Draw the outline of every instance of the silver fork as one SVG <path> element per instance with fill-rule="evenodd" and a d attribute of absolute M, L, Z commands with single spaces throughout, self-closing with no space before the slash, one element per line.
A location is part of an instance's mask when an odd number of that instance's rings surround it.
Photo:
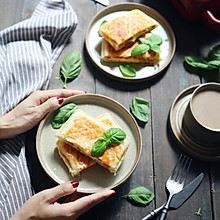
<path fill-rule="evenodd" d="M 164 220 L 166 217 L 169 207 L 170 202 L 174 194 L 176 194 L 182 190 L 185 182 L 186 177 L 190 167 L 192 159 L 186 156 L 181 155 L 171 174 L 166 183 L 166 187 L 169 192 L 169 196 L 165 206 L 164 207 L 162 211 L 162 213 L 159 219 L 160 220 Z"/>

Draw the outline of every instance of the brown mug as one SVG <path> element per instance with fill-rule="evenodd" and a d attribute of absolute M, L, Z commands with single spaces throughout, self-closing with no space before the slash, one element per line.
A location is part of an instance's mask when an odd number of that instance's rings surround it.
<path fill-rule="evenodd" d="M 202 84 L 194 90 L 192 95 L 186 108 L 183 118 L 183 124 L 188 134 L 197 142 L 203 145 L 212 146 L 220 146 L 220 83 L 205 83 Z"/>

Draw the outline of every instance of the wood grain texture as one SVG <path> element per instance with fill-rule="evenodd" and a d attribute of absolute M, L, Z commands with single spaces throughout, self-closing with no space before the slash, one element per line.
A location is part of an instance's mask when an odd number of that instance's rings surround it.
<path fill-rule="evenodd" d="M 113 79 L 106 75 L 96 68 L 90 59 L 85 47 L 85 38 L 89 24 L 93 17 L 99 12 L 105 8 L 91 0 L 68 0 L 78 16 L 78 25 L 68 44 L 65 48 L 54 66 L 49 88 L 60 88 L 61 84 L 55 77 L 59 75 L 60 67 L 63 57 L 73 50 L 78 50 L 81 52 L 83 59 L 82 69 L 80 75 L 73 81 L 68 83 L 67 87 L 73 89 L 80 89 L 92 93 L 104 95 L 114 99 L 119 102 L 129 110 L 129 106 L 131 99 L 135 96 L 144 98 L 150 101 L 151 109 L 151 113 L 148 123 L 143 126 L 139 125 L 142 137 L 142 154 L 139 162 L 134 172 L 128 180 L 115 189 L 117 193 L 112 197 L 106 200 L 83 215 L 78 219 L 106 219 L 110 220 L 133 219 L 139 219 L 145 215 L 154 208 L 159 206 L 166 200 L 167 196 L 165 185 L 171 171 L 178 159 L 179 155 L 183 152 L 169 130 L 168 119 L 170 108 L 175 98 L 181 91 L 190 86 L 204 82 L 216 80 L 216 76 L 202 72 L 198 75 L 190 72 L 184 64 L 184 57 L 187 55 L 198 55 L 207 56 L 210 46 L 220 43 L 220 34 L 209 30 L 203 23 L 192 24 L 184 20 L 179 14 L 170 1 L 140 0 L 127 1 L 126 2 L 139 3 L 153 8 L 159 12 L 169 23 L 174 31 L 176 38 L 176 51 L 173 59 L 171 63 L 164 72 L 151 80 L 138 83 L 131 83 L 123 82 Z M 169 211 L 167 219 L 175 220 L 192 219 L 198 219 L 195 213 L 201 207 L 202 216 L 198 218 L 204 220 L 216 220 L 220 219 L 220 189 L 219 162 L 206 162 L 193 158 L 193 162 L 188 176 L 187 183 L 201 172 L 204 172 L 205 177 L 200 187 L 178 211 Z M 31 16 L 34 9 L 39 1 L 33 0 L 0 0 L 0 11 L 1 17 L 0 26 L 0 30 L 5 28 Z M 133 188 L 138 186 L 145 186 L 155 193 L 155 198 L 152 203 L 145 207 L 135 206 L 120 197 L 127 194 Z M 43 177 L 46 182 L 39 181 L 35 178 L 34 188 L 38 191 L 53 185 L 44 174 Z M 119 0 L 110 0 L 110 5 L 120 3 L 125 1 Z M 44 173 L 39 164 L 35 158 L 39 173 Z"/>

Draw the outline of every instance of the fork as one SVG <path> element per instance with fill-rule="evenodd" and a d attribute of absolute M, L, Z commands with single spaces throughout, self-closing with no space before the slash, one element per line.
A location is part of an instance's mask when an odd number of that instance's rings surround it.
<path fill-rule="evenodd" d="M 160 220 L 164 220 L 166 217 L 169 207 L 169 205 L 174 194 L 176 194 L 182 190 L 185 182 L 186 177 L 190 167 L 192 159 L 186 156 L 181 155 L 171 174 L 166 183 L 166 187 L 169 192 L 169 196 L 167 201 L 162 211 L 162 213 L 159 219 Z"/>

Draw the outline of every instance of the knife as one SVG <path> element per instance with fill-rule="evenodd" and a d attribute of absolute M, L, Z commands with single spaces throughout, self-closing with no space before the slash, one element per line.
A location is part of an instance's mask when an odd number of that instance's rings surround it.
<path fill-rule="evenodd" d="M 169 208 L 172 209 L 178 209 L 184 202 L 188 200 L 189 197 L 193 194 L 200 184 L 201 183 L 204 176 L 204 174 L 202 173 L 199 175 L 185 187 L 184 187 L 182 191 L 181 191 L 177 194 L 174 195 L 171 201 Z M 158 215 L 163 209 L 166 203 L 165 203 L 158 208 L 152 211 L 147 215 L 140 220 L 147 220 L 152 218 Z"/>
<path fill-rule="evenodd" d="M 95 2 L 100 4 L 104 6 L 108 6 L 109 4 L 109 0 L 92 0 Z"/>

